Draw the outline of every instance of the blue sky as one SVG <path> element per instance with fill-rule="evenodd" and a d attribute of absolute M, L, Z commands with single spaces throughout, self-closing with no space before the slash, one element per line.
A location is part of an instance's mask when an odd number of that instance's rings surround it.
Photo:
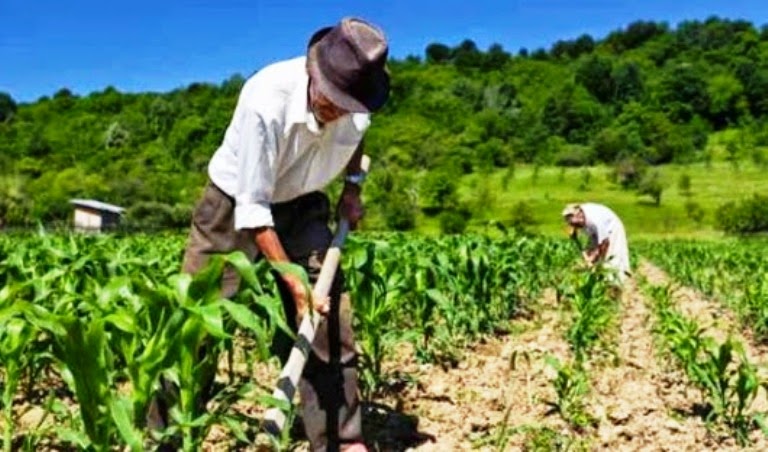
<path fill-rule="evenodd" d="M 759 26 L 768 23 L 768 0 L 746 0 L 719 1 L 701 0 L 571 0 L 450 0 L 434 1 L 402 0 L 356 1 L 198 0 L 192 1 L 170 0 L 97 1 L 89 0 L 0 0 L 0 91 L 8 92 L 18 101 L 31 101 L 65 87 L 82 96 L 112 85 L 122 91 L 166 91 L 198 81 L 218 83 L 236 73 L 247 75 L 270 62 L 303 54 L 308 37 L 318 28 L 335 23 L 345 15 L 358 15 L 380 25 L 389 37 L 392 55 L 402 57 L 412 54 L 422 55 L 427 44 L 439 41 L 453 46 L 467 37 L 484 49 L 496 41 L 514 53 L 520 48 L 549 47 L 555 40 L 573 38 L 587 32 L 598 38 L 637 19 L 665 21 L 673 25 L 684 19 L 704 19 L 711 15 L 749 20 Z"/>

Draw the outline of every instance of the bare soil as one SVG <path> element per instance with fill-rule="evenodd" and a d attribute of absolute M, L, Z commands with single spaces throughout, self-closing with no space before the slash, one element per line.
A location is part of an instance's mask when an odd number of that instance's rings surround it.
<path fill-rule="evenodd" d="M 768 441 L 757 431 L 753 432 L 754 445 L 742 450 L 726 432 L 707 428 L 702 394 L 688 383 L 686 376 L 656 351 L 652 330 L 651 302 L 630 279 L 622 295 L 612 354 L 589 360 L 590 392 L 586 399 L 586 408 L 595 420 L 592 426 L 577 429 L 564 421 L 550 406 L 556 399 L 553 383 L 555 372 L 544 360 L 548 355 L 566 363 L 572 358 L 564 333 L 569 323 L 568 310 L 559 304 L 553 290 L 548 290 L 533 308 L 531 318 L 515 320 L 515 333 L 485 339 L 466 350 L 463 358 L 453 369 L 418 363 L 408 347 L 398 347 L 397 356 L 384 364 L 388 374 L 404 377 L 386 393 L 366 403 L 364 409 L 364 431 L 371 450 L 396 451 L 532 450 L 542 438 L 557 438 L 562 446 L 609 451 L 675 451 L 768 450 Z M 689 287 L 678 287 L 674 294 L 678 307 L 720 341 L 730 335 L 743 343 L 750 361 L 765 364 L 768 351 L 765 346 L 755 344 L 749 332 L 740 327 L 733 314 L 718 301 L 708 299 Z M 239 403 L 233 408 L 243 419 L 242 426 L 258 443 L 243 450 L 269 450 L 269 444 L 262 435 L 255 436 L 263 410 L 256 401 Z M 236 357 L 235 374 L 263 384 L 262 393 L 268 390 L 279 370 L 275 362 L 246 368 L 243 357 Z M 232 435 L 225 427 L 215 426 L 204 447 L 207 452 L 238 449 Z M 37 407 L 21 404 L 15 416 L 25 429 L 40 423 L 42 413 Z M 670 279 L 661 270 L 644 261 L 637 271 L 652 284 L 665 285 Z M 293 450 L 309 450 L 298 428 Z M 768 411 L 768 403 L 763 395 L 754 405 L 761 411 Z M 219 380 L 227 381 L 223 372 Z"/>
<path fill-rule="evenodd" d="M 591 393 L 588 397 L 588 411 L 596 418 L 596 426 L 579 431 L 571 427 L 551 411 L 547 402 L 556 399 L 552 383 L 554 372 L 543 360 L 548 354 L 564 361 L 569 358 L 569 348 L 562 335 L 567 325 L 551 291 L 544 295 L 533 319 L 520 322 L 520 334 L 489 339 L 468 351 L 466 359 L 455 369 L 446 370 L 435 366 L 419 366 L 408 360 L 390 363 L 387 367 L 412 374 L 420 383 L 380 402 L 416 418 L 418 431 L 431 439 L 415 444 L 400 444 L 378 440 L 372 443 L 380 450 L 399 450 L 408 449 L 428 451 L 463 450 L 496 450 L 503 426 L 509 434 L 504 450 L 529 450 L 536 433 L 546 429 L 594 450 L 694 451 L 709 450 L 768 450 L 768 442 L 759 431 L 753 431 L 754 446 L 741 449 L 727 433 L 717 429 L 708 429 L 704 419 L 706 408 L 702 394 L 688 383 L 686 376 L 662 356 L 658 356 L 652 333 L 651 303 L 639 290 L 634 281 L 630 281 L 622 296 L 614 360 L 601 360 L 590 367 Z M 731 312 L 719 302 L 708 299 L 690 288 L 682 287 L 673 296 L 683 312 L 707 328 L 708 333 L 720 340 L 730 335 L 743 343 L 751 362 L 766 363 L 766 349 L 752 341 L 750 334 L 739 327 Z M 653 284 L 665 284 L 670 280 L 663 272 L 645 261 L 638 271 Z M 765 395 L 755 401 L 754 408 L 766 411 Z"/>

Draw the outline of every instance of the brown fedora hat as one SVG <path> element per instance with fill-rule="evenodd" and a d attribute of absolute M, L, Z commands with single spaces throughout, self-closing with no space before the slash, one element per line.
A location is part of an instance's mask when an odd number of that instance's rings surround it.
<path fill-rule="evenodd" d="M 376 111 L 384 105 L 389 95 L 389 76 L 385 67 L 388 54 L 388 45 L 383 32 L 375 26 L 359 18 L 344 18 L 338 25 L 321 29 L 314 34 L 309 42 L 307 58 L 307 69 L 313 83 L 317 84 L 318 90 L 337 106 L 351 112 L 359 112 L 364 113 Z"/>

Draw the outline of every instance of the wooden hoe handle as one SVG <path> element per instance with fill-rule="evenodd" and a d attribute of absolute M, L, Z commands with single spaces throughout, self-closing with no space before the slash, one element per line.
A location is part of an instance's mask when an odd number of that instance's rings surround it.
<path fill-rule="evenodd" d="M 281 372 L 276 386 L 272 396 L 276 399 L 291 403 L 295 394 L 298 383 L 308 358 L 317 327 L 322 317 L 311 309 L 304 317 L 298 330 L 297 339 L 290 353 L 288 360 Z M 316 283 L 313 289 L 313 300 L 327 298 L 340 261 L 342 247 L 350 228 L 347 218 L 340 218 L 334 238 L 326 254 Z M 274 435 L 279 435 L 285 426 L 286 420 L 286 414 L 278 407 L 272 407 L 266 412 L 264 426 L 267 431 Z M 367 173 L 370 165 L 370 158 L 365 154 L 361 160 L 361 169 L 363 173 Z"/>

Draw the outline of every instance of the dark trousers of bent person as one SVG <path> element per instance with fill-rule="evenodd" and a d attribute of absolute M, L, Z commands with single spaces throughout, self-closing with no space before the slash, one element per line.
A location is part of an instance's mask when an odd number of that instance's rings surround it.
<path fill-rule="evenodd" d="M 310 355 L 298 387 L 301 400 L 301 413 L 306 433 L 313 451 L 331 451 L 343 449 L 343 444 L 362 441 L 361 414 L 358 397 L 356 358 L 352 328 L 352 313 L 348 296 L 343 293 L 343 273 L 338 269 L 330 292 L 331 311 L 318 327 Z M 291 261 L 302 266 L 307 272 L 313 285 L 317 280 L 324 257 L 333 237 L 328 225 L 330 214 L 330 202 L 325 194 L 313 192 L 287 202 L 272 205 L 272 213 L 276 232 Z M 254 239 L 254 231 L 234 231 L 234 200 L 210 182 L 194 213 L 184 258 L 183 271 L 194 274 L 205 265 L 210 255 L 241 250 L 253 260 L 260 259 Z M 152 402 L 148 415 L 148 425 L 160 427 L 167 425 L 167 407 L 160 396 Z M 287 320 L 293 331 L 297 330 L 295 304 L 287 289 L 277 277 Z M 239 277 L 232 268 L 227 268 L 223 276 L 222 291 L 224 296 L 231 297 L 237 292 Z M 287 337 L 276 338 L 275 348 L 283 363 L 287 360 L 291 345 Z"/>

